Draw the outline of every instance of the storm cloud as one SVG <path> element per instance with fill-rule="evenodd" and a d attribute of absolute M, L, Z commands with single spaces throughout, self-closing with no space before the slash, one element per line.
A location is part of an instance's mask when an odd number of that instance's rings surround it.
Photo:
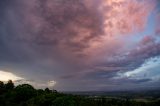
<path fill-rule="evenodd" d="M 123 86 L 122 82 L 125 81 L 134 85 L 144 84 L 146 87 L 148 82 L 152 82 L 150 78 L 138 79 L 121 78 L 121 81 L 116 81 L 115 77 L 118 77 L 118 73 L 126 73 L 140 68 L 147 60 L 160 56 L 160 50 L 159 25 L 150 26 L 149 23 L 160 23 L 157 10 L 156 1 L 146 0 L 76 0 L 16 0 L 12 1 L 6 0 L 0 2 L 0 70 L 8 71 L 24 78 L 21 82 L 36 82 L 32 84 L 38 87 L 44 87 L 48 85 L 54 85 L 59 90 L 91 90 L 110 89 Z M 50 82 L 54 82 L 54 84 L 50 84 Z"/>

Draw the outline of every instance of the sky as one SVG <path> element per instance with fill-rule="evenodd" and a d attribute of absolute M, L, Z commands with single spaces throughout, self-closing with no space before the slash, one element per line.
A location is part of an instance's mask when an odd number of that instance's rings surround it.
<path fill-rule="evenodd" d="M 56 89 L 60 91 L 100 91 L 123 90 L 156 89 L 160 88 L 160 4 L 159 0 L 0 0 L 0 80 L 3 81 L 13 80 L 15 84 L 19 84 L 28 83 L 37 88 L 44 88 L 48 87 L 52 89 Z"/>

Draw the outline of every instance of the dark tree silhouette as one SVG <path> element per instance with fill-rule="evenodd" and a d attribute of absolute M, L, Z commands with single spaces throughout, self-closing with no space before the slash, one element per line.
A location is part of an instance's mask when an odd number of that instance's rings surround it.
<path fill-rule="evenodd" d="M 36 91 L 35 90 L 31 85 L 27 84 L 21 84 L 23 85 L 19 85 L 14 89 L 15 93 L 15 99 L 19 101 L 20 100 L 21 101 L 25 101 L 35 96 L 36 96 Z"/>
<path fill-rule="evenodd" d="M 0 83 L 0 88 L 4 88 L 4 84 L 1 80 Z"/>
<path fill-rule="evenodd" d="M 57 93 L 57 90 L 53 89 L 52 91 L 53 93 Z"/>
<path fill-rule="evenodd" d="M 45 92 L 50 93 L 52 91 L 48 88 L 45 88 Z"/>
<path fill-rule="evenodd" d="M 124 99 L 123 97 L 115 98 L 106 98 L 105 96 L 101 97 L 100 96 L 96 97 L 92 96 L 82 96 L 67 94 L 60 93 L 55 90 L 49 90 L 49 88 L 44 89 L 46 90 L 41 89 L 35 90 L 34 87 L 28 84 L 24 84 L 14 87 L 14 83 L 10 80 L 7 84 L 4 84 L 4 83 L 0 81 L 0 93 L 1 91 L 0 98 L 0 106 L 160 106 L 160 92 L 158 96 L 156 93 L 156 97 L 154 96 L 155 97 L 151 99 L 146 102 L 144 101 L 137 101 L 133 99 Z"/>
<path fill-rule="evenodd" d="M 14 87 L 14 82 L 13 84 L 12 80 L 10 80 L 5 84 L 5 88 L 8 90 L 12 90 Z"/>
<path fill-rule="evenodd" d="M 0 83 L 0 95 L 3 94 L 5 89 L 4 88 L 4 84 L 1 80 Z"/>

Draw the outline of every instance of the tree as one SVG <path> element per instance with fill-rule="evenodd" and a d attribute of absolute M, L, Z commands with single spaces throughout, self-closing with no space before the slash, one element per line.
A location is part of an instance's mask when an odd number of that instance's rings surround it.
<path fill-rule="evenodd" d="M 75 100 L 74 96 L 70 96 L 69 95 L 65 96 L 59 97 L 51 103 L 55 106 L 77 106 L 77 104 Z"/>
<path fill-rule="evenodd" d="M 53 93 L 57 93 L 57 90 L 53 89 L 52 91 Z"/>
<path fill-rule="evenodd" d="M 1 80 L 0 83 L 0 94 L 4 93 L 4 84 Z"/>
<path fill-rule="evenodd" d="M 1 80 L 0 82 L 0 89 L 3 89 L 4 88 L 4 84 Z"/>
<path fill-rule="evenodd" d="M 45 88 L 45 92 L 50 93 L 52 91 L 48 88 Z"/>
<path fill-rule="evenodd" d="M 14 87 L 14 82 L 13 84 L 12 80 L 9 80 L 5 85 L 6 90 L 12 90 Z"/>
<path fill-rule="evenodd" d="M 35 90 L 31 85 L 27 84 L 21 84 L 23 85 L 18 85 L 15 89 L 14 91 L 16 92 L 15 95 L 15 100 L 25 101 L 35 96 L 36 96 L 37 92 Z"/>

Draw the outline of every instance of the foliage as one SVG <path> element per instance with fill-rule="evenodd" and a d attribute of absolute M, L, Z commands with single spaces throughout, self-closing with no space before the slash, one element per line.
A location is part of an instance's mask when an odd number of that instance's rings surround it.
<path fill-rule="evenodd" d="M 6 83 L 8 84 L 5 84 L 5 86 L 6 90 L 10 90 L 14 88 L 14 82 L 13 84 L 12 80 L 10 80 Z"/>
<path fill-rule="evenodd" d="M 159 99 L 155 99 L 151 101 L 137 101 L 132 99 L 124 98 L 106 98 L 105 96 L 103 97 L 85 96 L 72 95 L 60 93 L 55 90 L 51 90 L 47 88 L 45 90 L 39 89 L 38 90 L 34 89 L 31 85 L 27 84 L 17 85 L 19 86 L 14 87 L 14 83 L 10 80 L 5 85 L 1 80 L 0 83 L 0 106 L 160 106 L 160 101 Z"/>

